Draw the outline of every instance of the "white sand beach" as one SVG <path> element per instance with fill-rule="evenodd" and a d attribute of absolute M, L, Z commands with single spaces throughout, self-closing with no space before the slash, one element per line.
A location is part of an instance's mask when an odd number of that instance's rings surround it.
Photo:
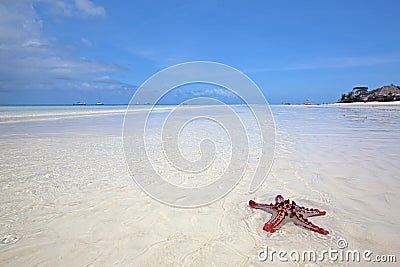
<path fill-rule="evenodd" d="M 400 101 L 382 102 L 373 101 L 369 102 L 362 102 L 344 103 L 340 103 L 328 104 L 329 106 L 333 106 L 350 107 L 359 107 L 366 106 L 370 107 L 379 106 L 398 106 L 400 105 Z"/>
<path fill-rule="evenodd" d="M 275 159 L 268 177 L 258 191 L 252 194 L 248 193 L 248 176 L 231 192 L 222 199 L 204 207 L 189 209 L 175 208 L 158 202 L 144 193 L 133 181 L 126 164 L 123 151 L 122 130 L 125 107 L 0 107 L 0 241 L 0 261 L 2 266 L 217 266 L 264 266 L 272 263 L 270 259 L 263 263 L 256 255 L 263 245 L 278 251 L 313 250 L 319 253 L 330 248 L 337 249 L 337 240 L 345 239 L 350 250 L 371 250 L 376 255 L 397 255 L 400 248 L 400 216 L 397 197 L 400 191 L 400 106 L 373 106 L 362 103 L 363 109 L 356 105 L 306 106 L 271 106 L 276 125 L 276 150 Z M 248 205 L 249 199 L 271 203 L 278 193 L 293 200 L 302 206 L 326 210 L 327 215 L 309 219 L 330 232 L 325 236 L 291 224 L 286 224 L 275 233 L 267 233 L 261 229 L 271 215 L 259 210 L 252 210 Z M 272 265 L 289 264 L 297 266 L 338 266 L 356 265 L 345 261 L 301 262 L 282 262 L 275 257 Z M 223 139 L 216 151 L 223 157 L 225 152 Z M 158 111 L 161 115 L 171 110 L 167 107 Z M 138 106 L 137 112 L 144 112 L 146 107 Z M 252 148 L 257 151 L 257 142 Z"/>

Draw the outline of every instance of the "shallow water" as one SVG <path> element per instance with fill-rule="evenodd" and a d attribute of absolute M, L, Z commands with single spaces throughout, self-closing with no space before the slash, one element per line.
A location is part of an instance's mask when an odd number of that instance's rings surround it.
<path fill-rule="evenodd" d="M 275 160 L 267 180 L 256 193 L 248 194 L 248 176 L 244 176 L 243 181 L 226 197 L 208 206 L 195 209 L 180 209 L 163 205 L 143 193 L 133 181 L 125 162 L 122 145 L 122 130 L 124 107 L 46 107 L 1 107 L 0 112 L 0 208 L 0 262 L 5 266 L 43 265 L 47 266 L 62 265 L 69 266 L 93 264 L 97 265 L 174 266 L 263 266 L 271 263 L 271 257 L 265 262 L 258 261 L 257 252 L 265 245 L 271 250 L 300 251 L 313 250 L 319 253 L 327 248 L 337 249 L 337 240 L 345 239 L 350 250 L 370 250 L 375 254 L 397 255 L 400 247 L 400 218 L 397 199 L 400 189 L 399 157 L 400 153 L 400 107 L 390 107 L 272 106 L 277 131 Z M 261 229 L 270 216 L 262 211 L 249 209 L 248 199 L 271 203 L 277 193 L 294 200 L 301 205 L 326 210 L 327 216 L 310 218 L 315 223 L 331 233 L 325 237 L 289 223 L 271 235 Z M 354 265 L 354 262 L 323 260 L 322 265 Z M 316 262 L 295 262 L 288 260 L 293 265 L 316 265 Z M 183 141 L 183 147 L 189 147 L 188 153 L 197 147 Z M 249 145 L 257 155 L 257 140 Z M 222 150 L 218 154 L 225 156 L 224 143 L 221 139 Z M 275 257 L 272 264 L 285 264 Z M 158 110 L 160 116 L 172 108 Z M 147 107 L 138 107 L 136 112 L 144 112 Z M 215 135 L 224 136 L 216 130 Z M 189 128 L 189 134 L 196 131 Z M 204 123 L 201 128 L 208 129 Z M 250 164 L 250 170 L 256 167 Z"/>

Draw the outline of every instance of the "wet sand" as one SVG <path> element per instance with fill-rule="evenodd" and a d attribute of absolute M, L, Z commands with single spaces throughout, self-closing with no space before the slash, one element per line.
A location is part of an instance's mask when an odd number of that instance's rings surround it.
<path fill-rule="evenodd" d="M 80 266 L 84 265 L 181 266 L 264 266 L 269 262 L 260 262 L 256 255 L 262 246 L 284 251 L 311 249 L 318 252 L 330 247 L 336 249 L 338 240 L 343 237 L 351 250 L 371 250 L 375 254 L 397 254 L 400 247 L 400 218 L 397 198 L 400 190 L 399 154 L 400 148 L 400 108 L 396 107 L 288 106 L 272 106 L 277 132 L 275 160 L 268 178 L 256 193 L 248 194 L 248 177 L 223 199 L 207 206 L 195 209 L 182 209 L 166 206 L 147 196 L 133 181 L 125 162 L 121 137 L 124 109 L 117 107 L 104 110 L 24 110 L 0 110 L 0 170 L 0 239 L 0 260 L 3 266 Z M 316 224 L 328 230 L 331 234 L 324 236 L 288 223 L 272 235 L 261 228 L 270 217 L 268 213 L 248 208 L 248 200 L 271 203 L 277 193 L 294 200 L 301 205 L 326 210 L 328 215 L 310 219 Z M 323 265 L 348 265 L 348 263 L 324 261 Z M 276 258 L 274 264 L 282 264 Z"/>

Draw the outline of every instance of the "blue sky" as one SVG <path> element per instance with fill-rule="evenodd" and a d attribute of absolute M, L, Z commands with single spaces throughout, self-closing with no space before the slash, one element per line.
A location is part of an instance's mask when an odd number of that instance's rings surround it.
<path fill-rule="evenodd" d="M 400 85 L 400 36 L 398 32 L 400 24 L 400 1 L 393 0 L 311 1 L 274 1 L 270 0 L 240 1 L 130 1 L 69 0 L 4 0 L 0 4 L 0 104 L 65 104 L 81 101 L 92 103 L 100 99 L 106 103 L 128 103 L 137 87 L 152 75 L 168 66 L 193 60 L 214 61 L 229 65 L 245 73 L 259 86 L 270 103 L 303 102 L 308 99 L 317 103 L 334 102 L 344 93 L 356 86 L 366 85 L 371 89 L 392 83 Z M 216 97 L 226 95 L 219 87 L 212 91 L 209 86 L 205 90 Z M 176 93 L 176 102 L 182 101 Z M 198 95 L 198 87 L 193 95 Z"/>

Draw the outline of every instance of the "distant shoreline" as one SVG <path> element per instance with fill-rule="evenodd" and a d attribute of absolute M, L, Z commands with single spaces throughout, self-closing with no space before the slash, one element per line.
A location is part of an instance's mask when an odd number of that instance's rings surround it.
<path fill-rule="evenodd" d="M 95 106 L 99 107 L 104 106 L 127 106 L 130 104 L 105 104 L 101 105 L 93 104 L 77 105 L 69 104 L 0 104 L 0 106 L 7 107 L 36 107 L 34 106 L 41 107 L 61 107 L 59 106 L 68 107 L 83 107 L 87 106 L 91 107 Z"/>
<path fill-rule="evenodd" d="M 272 106 L 306 106 L 304 107 L 311 106 L 309 107 L 316 106 L 344 106 L 348 107 L 357 106 L 400 106 L 400 101 L 392 101 L 384 102 L 372 101 L 367 102 L 357 102 L 341 103 L 335 102 L 337 103 L 325 103 L 317 104 L 319 103 L 305 104 L 296 103 L 294 104 L 280 104 L 276 103 L 268 105 Z M 91 104 L 74 106 L 71 104 L 0 104 L 0 107 L 101 107 L 124 106 L 128 108 L 129 104 L 109 104 L 101 105 Z M 155 106 L 176 106 L 179 104 L 159 104 Z M 138 106 L 153 106 L 151 105 L 147 105 L 143 104 L 143 105 L 136 105 Z M 243 104 L 227 104 L 230 105 L 245 105 Z M 192 106 L 197 106 L 196 104 Z M 204 105 L 199 105 L 202 106 Z"/>
<path fill-rule="evenodd" d="M 378 102 L 371 101 L 367 102 L 361 102 L 343 103 L 337 103 L 329 104 L 327 105 L 336 106 L 350 106 L 348 107 L 355 106 L 400 106 L 400 101 L 382 102 Z"/>

